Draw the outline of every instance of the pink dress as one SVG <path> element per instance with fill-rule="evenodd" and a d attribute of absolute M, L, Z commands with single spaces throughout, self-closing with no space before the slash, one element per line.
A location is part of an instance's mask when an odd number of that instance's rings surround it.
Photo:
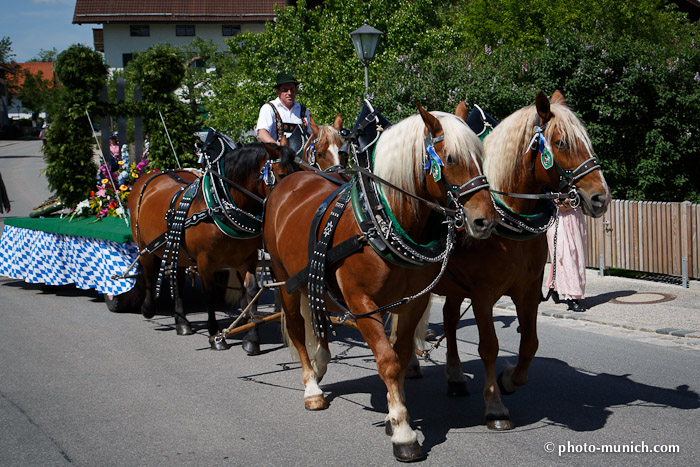
<path fill-rule="evenodd" d="M 556 260 L 556 278 L 555 289 L 559 294 L 561 299 L 580 299 L 584 297 L 586 280 L 585 271 L 587 252 L 587 232 L 586 225 L 581 208 L 572 208 L 560 207 L 558 226 Z M 551 260 L 554 256 L 553 249 L 555 226 L 552 226 L 547 232 L 547 237 Z M 547 288 L 551 288 L 553 268 L 551 268 L 546 283 Z"/>
<path fill-rule="evenodd" d="M 117 160 L 121 160 L 120 153 L 119 145 L 117 144 L 110 144 L 110 152 L 113 157 Z"/>

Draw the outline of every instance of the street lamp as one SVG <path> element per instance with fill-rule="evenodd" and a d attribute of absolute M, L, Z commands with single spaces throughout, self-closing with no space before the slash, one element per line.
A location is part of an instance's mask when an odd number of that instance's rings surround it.
<path fill-rule="evenodd" d="M 368 64 L 374 59 L 377 47 L 382 32 L 364 23 L 361 27 L 350 33 L 357 56 L 364 66 L 365 72 L 365 79 L 366 95 L 369 96 L 368 85 Z"/>

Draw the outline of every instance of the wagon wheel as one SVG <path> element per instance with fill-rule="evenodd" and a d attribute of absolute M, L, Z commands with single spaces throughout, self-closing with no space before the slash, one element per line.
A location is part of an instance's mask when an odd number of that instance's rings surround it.
<path fill-rule="evenodd" d="M 109 311 L 115 313 L 141 313 L 141 306 L 145 298 L 146 287 L 144 278 L 142 274 L 137 274 L 136 281 L 134 287 L 130 290 L 124 293 L 117 295 L 104 294 L 103 296 L 106 304 Z"/>

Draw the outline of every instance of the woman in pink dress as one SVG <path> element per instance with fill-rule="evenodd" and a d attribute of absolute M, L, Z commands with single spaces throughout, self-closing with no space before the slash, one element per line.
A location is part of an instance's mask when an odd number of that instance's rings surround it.
<path fill-rule="evenodd" d="M 553 289 L 552 296 L 555 303 L 566 302 L 570 311 L 583 312 L 587 310 L 579 301 L 584 297 L 586 280 L 587 232 L 584 215 L 580 207 L 571 207 L 569 200 L 565 200 L 559 207 L 559 221 L 547 231 L 547 238 L 552 262 L 556 257 L 556 264 L 552 265 L 547 282 L 548 288 Z M 556 229 L 556 256 L 554 253 L 555 231 Z"/>

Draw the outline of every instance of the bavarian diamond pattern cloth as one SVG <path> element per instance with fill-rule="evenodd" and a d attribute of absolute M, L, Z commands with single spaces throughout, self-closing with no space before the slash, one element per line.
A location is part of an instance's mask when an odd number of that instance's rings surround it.
<path fill-rule="evenodd" d="M 101 239 L 52 233 L 9 226 L 5 226 L 0 241 L 0 275 L 23 280 L 29 283 L 41 283 L 49 285 L 61 285 L 72 284 L 81 289 L 94 289 L 103 294 L 118 295 L 129 291 L 134 285 L 135 279 L 110 279 L 114 275 L 122 275 L 138 255 L 138 250 L 134 242 L 122 243 Z"/>

